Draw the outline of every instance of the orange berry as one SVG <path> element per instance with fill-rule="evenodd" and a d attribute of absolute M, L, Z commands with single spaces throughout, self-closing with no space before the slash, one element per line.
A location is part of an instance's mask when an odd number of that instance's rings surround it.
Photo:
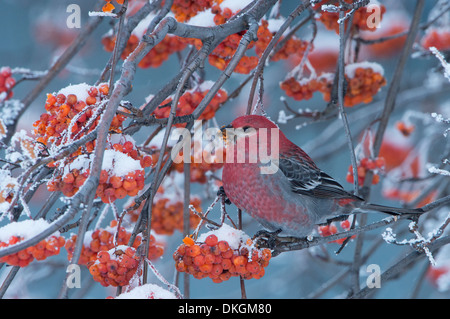
<path fill-rule="evenodd" d="M 86 99 L 86 104 L 89 105 L 93 105 L 97 103 L 97 99 L 95 97 L 89 96 Z"/>
<path fill-rule="evenodd" d="M 125 180 L 123 183 L 122 187 L 126 190 L 129 191 L 133 190 L 137 188 L 137 184 L 136 181 L 132 180 L 134 181 Z"/>
<path fill-rule="evenodd" d="M 99 276 L 100 274 L 99 267 L 95 264 L 90 267 L 89 266 L 89 271 L 91 275 L 95 277 L 95 276 Z"/>
<path fill-rule="evenodd" d="M 101 85 L 100 85 L 99 89 L 97 90 L 99 90 L 101 94 L 106 95 L 108 95 L 109 91 L 109 87 L 108 84 L 103 84 Z"/>
<path fill-rule="evenodd" d="M 118 188 L 115 189 L 115 194 L 114 194 L 116 198 L 121 199 L 125 198 L 127 195 L 127 191 L 122 187 Z"/>
<path fill-rule="evenodd" d="M 217 246 L 221 252 L 224 252 L 228 251 L 229 247 L 229 246 L 228 242 L 224 241 L 219 241 L 217 244 Z"/>
<path fill-rule="evenodd" d="M 22 250 L 17 253 L 17 257 L 21 260 L 27 260 L 30 256 L 30 255 L 25 249 L 23 250 Z"/>
<path fill-rule="evenodd" d="M 88 91 L 89 96 L 94 97 L 96 97 L 98 94 L 98 89 L 95 87 L 91 87 Z"/>
<path fill-rule="evenodd" d="M 200 254 L 200 255 L 195 256 L 193 260 L 194 264 L 195 265 L 199 267 L 204 264 L 205 264 L 205 256 Z"/>
<path fill-rule="evenodd" d="M 213 265 L 211 264 L 204 264 L 200 266 L 199 267 L 200 271 L 203 273 L 210 273 L 212 271 L 213 267 Z"/>
<path fill-rule="evenodd" d="M 210 246 L 214 246 L 218 243 L 218 239 L 216 235 L 212 234 L 210 235 L 205 239 L 205 243 Z"/>
<path fill-rule="evenodd" d="M 115 260 L 109 260 L 106 264 L 107 269 L 109 273 L 113 273 L 116 272 L 116 271 L 119 266 L 117 261 Z"/>
<path fill-rule="evenodd" d="M 247 263 L 247 259 L 243 256 L 236 256 L 233 260 L 233 264 L 236 266 L 241 266 L 246 264 Z"/>
<path fill-rule="evenodd" d="M 106 263 L 110 260 L 110 256 L 108 252 L 106 251 L 99 251 L 97 255 L 97 259 L 102 263 Z"/>
<path fill-rule="evenodd" d="M 199 246 L 195 244 L 186 248 L 186 255 L 192 257 L 194 257 L 200 254 L 201 251 Z"/>
<path fill-rule="evenodd" d="M 111 176 L 109 181 L 112 186 L 112 187 L 116 188 L 120 188 L 122 185 L 122 178 L 121 178 L 117 176 Z"/>
<path fill-rule="evenodd" d="M 261 259 L 262 257 L 262 260 L 268 261 L 271 257 L 271 251 L 268 249 L 263 249 Z"/>

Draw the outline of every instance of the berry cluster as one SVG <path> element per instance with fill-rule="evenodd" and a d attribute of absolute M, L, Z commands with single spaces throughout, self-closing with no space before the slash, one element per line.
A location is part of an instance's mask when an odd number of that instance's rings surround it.
<path fill-rule="evenodd" d="M 428 30 L 426 34 L 424 36 L 421 41 L 421 45 L 426 49 L 428 49 L 431 47 L 436 47 L 437 50 L 442 51 L 450 50 L 450 30 L 433 28 L 429 30 Z"/>
<path fill-rule="evenodd" d="M 268 249 L 257 249 L 249 238 L 237 247 L 232 247 L 228 241 L 220 239 L 213 233 L 206 236 L 203 242 L 195 242 L 191 237 L 186 237 L 183 241 L 184 243 L 179 246 L 173 255 L 176 265 L 176 269 L 181 272 L 185 272 L 194 276 L 194 278 L 201 279 L 207 277 L 211 278 L 216 284 L 225 281 L 234 276 L 241 276 L 245 279 L 249 279 L 253 278 L 258 279 L 264 276 L 265 270 L 271 257 L 271 251 Z"/>
<path fill-rule="evenodd" d="M 12 76 L 12 72 L 10 67 L 4 67 L 0 68 L 0 102 L 10 99 L 13 97 L 13 92 L 12 90 L 16 83 L 15 79 Z"/>
<path fill-rule="evenodd" d="M 263 53 L 266 48 L 273 37 L 274 33 L 269 30 L 269 22 L 266 20 L 261 20 L 257 33 L 258 40 L 249 44 L 248 50 L 254 47 L 255 49 L 256 56 L 250 56 L 244 55 L 235 68 L 234 72 L 243 74 L 247 74 L 257 66 L 259 58 Z M 209 59 L 210 64 L 223 71 L 237 50 L 240 41 L 245 32 L 240 32 L 229 36 L 216 47 L 214 51 L 210 54 Z M 282 59 L 286 59 L 290 56 L 296 54 L 302 54 L 306 49 L 309 43 L 299 39 L 294 36 L 287 40 L 281 49 L 271 57 L 271 61 L 277 61 Z M 227 21 L 233 14 L 229 8 L 222 8 L 218 6 L 213 7 L 213 13 L 216 13 L 214 20 L 216 24 L 221 24 Z"/>
<path fill-rule="evenodd" d="M 152 209 L 152 217 L 151 228 L 156 234 L 165 235 L 172 235 L 176 229 L 181 232 L 183 231 L 183 202 L 180 200 L 175 200 L 164 196 L 164 193 L 158 193 Z M 142 203 L 138 209 L 129 211 L 128 215 L 131 222 L 136 222 L 143 207 Z M 189 223 L 191 228 L 195 228 L 198 224 L 201 218 L 191 212 L 190 214 Z M 190 201 L 190 205 L 193 205 L 197 211 L 201 211 L 201 200 L 197 197 L 192 197 Z"/>
<path fill-rule="evenodd" d="M 98 252 L 103 251 L 107 251 L 113 249 L 115 240 L 116 240 L 116 245 L 127 245 L 132 234 L 123 227 L 119 227 L 117 230 L 117 221 L 113 220 L 110 224 L 110 226 L 103 229 L 97 229 L 86 236 L 83 245 L 81 255 L 79 260 L 79 264 L 89 266 L 96 261 Z M 164 250 L 162 245 L 156 241 L 153 235 L 150 236 L 149 251 L 149 259 L 152 260 L 159 258 L 163 254 Z M 72 258 L 77 237 L 74 233 L 67 241 L 65 245 L 68 255 L 69 260 Z M 141 236 L 137 236 L 132 247 L 136 248 L 141 244 L 142 240 Z"/>
<path fill-rule="evenodd" d="M 357 30 L 368 31 L 375 31 L 377 28 L 377 23 L 380 23 L 383 15 L 386 11 L 386 7 L 380 4 L 379 7 L 379 21 L 372 21 L 371 16 L 374 12 L 366 6 L 359 8 L 353 12 L 352 24 L 352 28 Z M 321 1 L 312 7 L 317 11 L 318 16 L 317 20 L 318 20 L 329 30 L 333 30 L 337 33 L 339 33 L 339 12 L 333 12 L 325 11 L 321 10 L 323 4 L 339 6 L 339 1 L 330 1 Z M 345 29 L 348 29 L 348 18 L 345 22 Z M 345 0 L 348 4 L 352 4 L 354 2 L 351 0 Z M 374 22 L 369 24 L 368 21 Z M 347 14 L 351 11 L 347 11 L 346 14 Z"/>
<path fill-rule="evenodd" d="M 224 70 L 226 68 L 237 49 L 242 38 L 246 31 L 244 31 L 230 35 L 223 40 L 213 51 L 208 58 L 209 63 L 220 70 Z M 233 11 L 229 8 L 220 5 L 219 0 L 217 3 L 212 6 L 211 13 L 213 16 L 214 25 L 220 25 L 225 23 L 235 14 L 240 10 L 238 9 Z M 247 74 L 256 67 L 258 61 L 258 57 L 244 55 L 238 63 L 234 71 L 237 73 Z M 187 42 L 193 45 L 199 50 L 203 43 L 197 39 L 188 39 Z M 258 38 L 260 42 L 267 38 L 262 35 L 261 25 L 258 30 Z M 255 45 L 254 41 L 247 47 L 250 49 Z"/>
<path fill-rule="evenodd" d="M 138 66 L 143 69 L 153 67 L 151 68 L 156 68 L 169 58 L 171 54 L 181 51 L 186 47 L 186 41 L 176 36 L 168 35 L 162 40 L 139 61 Z M 121 55 L 121 59 L 126 59 L 130 53 L 134 51 L 138 45 L 141 35 L 132 34 L 129 38 L 126 46 Z M 116 40 L 116 36 L 107 34 L 102 39 L 102 43 L 106 52 L 112 52 L 114 48 Z"/>
<path fill-rule="evenodd" d="M 385 165 L 385 161 L 383 157 L 378 157 L 374 159 L 366 158 L 362 158 L 357 168 L 358 177 L 358 181 L 359 185 L 363 185 L 367 171 L 374 171 L 373 179 L 372 180 L 372 184 L 378 184 L 380 177 L 376 172 L 379 170 L 384 170 Z M 347 182 L 352 183 L 354 182 L 353 169 L 352 165 L 350 165 L 347 174 L 346 178 Z"/>
<path fill-rule="evenodd" d="M 275 53 L 271 58 L 272 62 L 273 61 L 285 60 L 294 55 L 299 55 L 303 56 L 303 55 L 307 48 L 309 43 L 298 38 L 294 36 L 293 36 L 287 40 L 280 50 Z M 280 41 L 282 40 L 281 38 Z"/>
<path fill-rule="evenodd" d="M 157 234 L 164 234 L 168 235 L 173 234 L 174 230 L 183 231 L 183 203 L 180 201 L 174 201 L 164 197 L 157 200 L 152 211 L 152 230 Z M 195 228 L 200 221 L 200 217 L 190 212 L 189 224 L 191 228 Z M 201 211 L 201 200 L 197 197 L 193 197 L 190 201 L 190 205 L 193 205 L 197 211 Z"/>
<path fill-rule="evenodd" d="M 223 40 L 213 51 L 208 57 L 209 63 L 220 70 L 224 70 L 226 68 L 237 49 L 242 38 L 246 31 L 244 31 L 230 35 Z M 213 20 L 215 25 L 225 24 L 238 10 L 234 12 L 229 8 L 223 7 L 219 4 L 214 4 L 211 9 L 211 13 L 214 15 Z M 255 56 L 250 56 L 244 55 L 238 63 L 234 71 L 237 73 L 247 74 L 256 67 L 259 59 Z M 195 45 L 198 50 L 202 44 L 200 40 L 196 39 L 188 39 L 187 41 L 191 44 Z M 254 45 L 254 41 L 248 47 L 249 50 Z"/>
<path fill-rule="evenodd" d="M 208 172 L 214 172 L 221 169 L 225 160 L 225 148 L 219 146 L 219 147 L 215 149 L 214 155 L 205 149 L 201 149 L 200 152 L 195 152 L 194 143 L 192 143 L 190 161 L 190 181 L 192 182 L 204 184 L 208 181 Z M 184 172 L 183 152 L 181 150 L 175 162 L 172 166 L 173 169 L 180 173 Z"/>
<path fill-rule="evenodd" d="M 240 32 L 229 36 L 217 46 L 213 52 L 209 55 L 208 60 L 211 65 L 223 71 L 228 65 L 232 57 L 235 53 L 237 49 L 239 43 L 244 33 L 245 32 Z M 251 72 L 251 70 L 255 69 L 258 63 L 258 57 L 254 56 L 250 56 L 244 55 L 240 60 L 236 66 L 234 70 L 235 73 L 243 74 L 247 74 Z"/>
<path fill-rule="evenodd" d="M 293 36 L 286 40 L 284 44 L 271 58 L 272 61 L 276 61 L 288 59 L 291 55 L 297 55 L 302 56 L 307 48 L 309 43 L 300 39 L 295 36 Z M 260 23 L 257 34 L 258 40 L 254 43 L 255 49 L 255 53 L 260 57 L 263 53 L 272 39 L 276 32 L 270 31 L 269 25 L 269 21 L 263 19 Z M 279 41 L 283 41 L 284 37 L 281 37 Z"/>
<path fill-rule="evenodd" d="M 315 92 L 322 92 L 325 96 L 331 89 L 331 82 L 327 76 L 322 76 L 318 78 L 309 79 L 301 81 L 298 80 L 294 77 L 290 77 L 281 82 L 280 85 L 281 89 L 289 96 L 296 100 L 307 100 L 311 98 Z"/>
<path fill-rule="evenodd" d="M 59 254 L 60 248 L 64 246 L 65 242 L 64 237 L 60 236 L 51 236 L 41 241 L 37 244 L 10 255 L 5 256 L 0 258 L 0 263 L 6 263 L 12 266 L 26 267 L 30 263 L 35 259 L 38 260 L 43 260 L 51 256 Z M 8 241 L 4 242 L 0 241 L 0 248 L 8 247 L 8 246 L 16 244 L 23 240 L 23 237 L 17 236 L 11 236 Z"/>
<path fill-rule="evenodd" d="M 56 93 L 47 95 L 45 106 L 47 112 L 42 114 L 39 119 L 33 123 L 35 136 L 37 136 L 37 141 L 47 145 L 52 142 L 58 145 L 63 142 L 63 138 L 70 140 L 77 139 L 91 131 L 95 128 L 100 120 L 98 110 L 102 101 L 106 100 L 109 92 L 109 85 L 105 83 L 97 86 L 90 86 L 86 84 L 82 84 L 70 86 Z M 126 117 L 118 113 L 113 119 L 111 125 L 110 130 L 116 132 L 120 132 L 120 128 Z M 88 151 L 93 151 L 93 141 L 86 146 Z"/>
<path fill-rule="evenodd" d="M 323 237 L 327 237 L 336 234 L 338 231 L 338 226 L 337 228 L 336 223 L 333 222 L 328 225 L 319 226 L 318 229 L 319 235 Z M 347 231 L 350 229 L 351 225 L 350 221 L 348 219 L 343 221 L 342 221 L 338 224 L 340 225 L 341 231 Z M 345 240 L 347 238 L 343 238 L 329 242 L 331 243 L 335 243 L 342 244 Z M 356 237 L 357 236 L 351 236 L 352 239 Z"/>
<path fill-rule="evenodd" d="M 215 3 L 219 3 L 223 0 L 174 0 L 172 5 L 171 10 L 174 15 L 176 20 L 180 22 L 187 22 L 191 18 L 201 12 L 212 7 Z"/>
<path fill-rule="evenodd" d="M 115 287 L 128 285 L 131 279 L 137 271 L 139 263 L 139 259 L 136 255 L 136 250 L 128 246 L 122 245 L 113 248 L 107 251 L 99 251 L 96 256 L 96 261 L 89 267 L 89 271 L 95 281 L 99 282 L 103 287 L 111 286 Z"/>
<path fill-rule="evenodd" d="M 356 63 L 345 66 L 345 74 L 347 85 L 347 89 L 344 98 L 344 107 L 351 107 L 361 103 L 369 103 L 373 100 L 373 96 L 376 95 L 382 86 L 386 85 L 386 80 L 383 75 L 383 69 L 377 64 L 368 62 L 366 66 L 364 63 Z"/>
<path fill-rule="evenodd" d="M 208 92 L 213 82 L 204 82 L 199 86 L 191 90 L 187 91 L 180 97 L 176 112 L 176 116 L 181 116 L 191 114 L 195 110 Z M 213 118 L 221 103 L 225 102 L 227 98 L 227 92 L 221 88 L 216 94 L 200 116 L 199 119 L 203 120 L 207 120 Z M 169 117 L 171 105 L 173 98 L 169 97 L 155 110 L 153 114 L 158 118 L 165 118 Z"/>
<path fill-rule="evenodd" d="M 199 183 L 204 184 L 208 181 L 207 174 L 209 172 L 213 172 L 218 170 L 223 167 L 223 162 L 218 160 L 218 158 L 214 158 L 214 162 L 208 163 L 205 161 L 197 163 L 193 162 L 190 165 L 190 181 L 194 183 Z M 174 169 L 179 172 L 184 172 L 184 166 L 182 162 L 177 164 L 173 164 Z M 191 161 L 195 157 L 191 156 Z"/>
<path fill-rule="evenodd" d="M 145 187 L 145 173 L 144 168 L 152 165 L 152 158 L 149 156 L 144 156 L 140 154 L 131 138 L 127 136 L 117 135 L 122 137 L 123 141 L 115 143 L 111 142 L 111 149 L 106 149 L 104 155 L 103 168 L 100 174 L 99 184 L 96 190 L 96 197 L 100 197 L 104 203 L 111 203 L 118 199 L 122 199 L 127 196 L 135 196 Z M 59 166 L 64 167 L 63 171 L 56 170 L 52 178 L 47 184 L 48 191 L 61 191 L 66 196 L 70 197 L 76 194 L 90 174 L 90 167 L 92 160 L 93 154 L 85 154 L 78 156 L 72 160 L 67 160 L 57 164 Z"/>

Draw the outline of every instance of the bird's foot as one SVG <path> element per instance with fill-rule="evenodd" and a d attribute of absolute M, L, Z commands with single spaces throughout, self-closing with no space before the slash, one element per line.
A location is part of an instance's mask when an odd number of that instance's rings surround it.
<path fill-rule="evenodd" d="M 276 243 L 278 239 L 278 234 L 283 230 L 280 229 L 273 231 L 264 230 L 260 230 L 254 235 L 253 239 L 256 243 L 258 247 L 266 247 L 270 249 L 274 249 L 276 245 Z"/>
<path fill-rule="evenodd" d="M 224 200 L 225 204 L 230 205 L 232 204 L 228 197 L 227 196 L 223 187 L 224 186 L 220 186 L 219 190 L 217 192 L 217 196 L 219 196 L 223 198 L 224 198 Z"/>

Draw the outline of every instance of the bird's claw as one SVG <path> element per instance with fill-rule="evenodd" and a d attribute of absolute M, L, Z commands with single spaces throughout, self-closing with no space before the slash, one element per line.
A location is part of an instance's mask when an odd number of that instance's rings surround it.
<path fill-rule="evenodd" d="M 276 243 L 278 239 L 278 234 L 283 230 L 280 229 L 273 231 L 264 230 L 260 230 L 255 234 L 253 238 L 258 246 L 261 247 L 267 247 L 270 249 L 274 249 L 276 245 Z"/>
<path fill-rule="evenodd" d="M 220 186 L 218 191 L 217 192 L 217 196 L 219 196 L 223 198 L 224 198 L 224 200 L 225 204 L 230 205 L 232 204 L 228 197 L 227 196 L 223 187 L 224 186 Z"/>

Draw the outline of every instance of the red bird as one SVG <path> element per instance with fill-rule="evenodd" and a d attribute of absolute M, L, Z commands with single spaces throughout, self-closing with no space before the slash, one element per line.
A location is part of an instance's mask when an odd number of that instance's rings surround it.
<path fill-rule="evenodd" d="M 258 115 L 248 115 L 237 118 L 229 125 L 222 128 L 227 144 L 227 157 L 224 164 L 222 179 L 225 193 L 228 199 L 239 208 L 245 211 L 260 222 L 262 226 L 271 231 L 281 230 L 283 234 L 299 237 L 309 236 L 317 224 L 326 223 L 328 219 L 357 212 L 373 210 L 395 215 L 402 214 L 414 214 L 421 213 L 421 209 L 404 209 L 371 204 L 345 190 L 337 181 L 317 167 L 311 158 L 299 147 L 286 138 L 277 125 L 265 117 Z M 259 155 L 269 154 L 268 158 Z"/>

